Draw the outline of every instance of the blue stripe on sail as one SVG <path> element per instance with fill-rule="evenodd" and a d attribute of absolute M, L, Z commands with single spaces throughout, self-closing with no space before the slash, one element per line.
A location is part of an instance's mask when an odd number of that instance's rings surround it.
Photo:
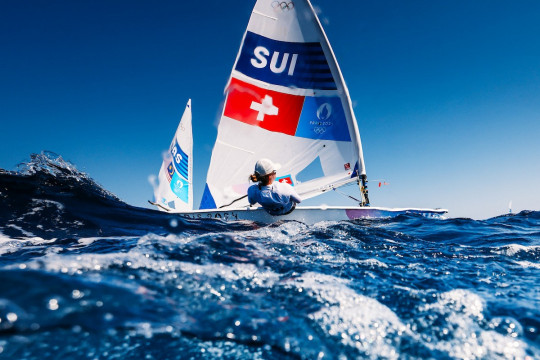
<path fill-rule="evenodd" d="M 180 147 L 176 139 L 175 138 L 175 142 L 171 150 L 171 154 L 173 158 L 173 162 L 175 167 L 179 174 L 189 181 L 188 174 L 188 169 L 189 159 L 187 155 Z"/>
<path fill-rule="evenodd" d="M 187 204 L 189 203 L 189 185 L 187 181 L 179 176 L 178 175 L 177 173 L 174 173 L 171 180 L 170 187 L 173 193 L 182 201 Z"/>
<path fill-rule="evenodd" d="M 200 209 L 216 209 L 217 207 L 214 199 L 209 189 L 208 184 L 206 184 L 204 191 L 199 208 Z"/>
<path fill-rule="evenodd" d="M 336 89 L 335 85 L 319 85 L 318 88 L 320 90 L 334 90 Z"/>
<path fill-rule="evenodd" d="M 359 165 L 358 161 L 356 161 L 353 171 L 351 175 L 351 179 L 352 178 L 359 176 Z"/>
<path fill-rule="evenodd" d="M 235 70 L 248 76 L 271 84 L 308 89 L 322 89 L 327 90 L 338 89 L 332 76 L 330 68 L 320 43 L 298 43 L 278 41 L 247 31 Z M 319 78 L 322 73 L 329 75 L 323 79 Z"/>
<path fill-rule="evenodd" d="M 308 78 L 302 76 L 298 78 L 309 80 L 311 79 L 312 81 L 320 83 L 323 82 L 332 82 L 333 80 L 333 78 L 331 74 L 323 73 L 318 73 L 318 72 L 310 74 Z"/>

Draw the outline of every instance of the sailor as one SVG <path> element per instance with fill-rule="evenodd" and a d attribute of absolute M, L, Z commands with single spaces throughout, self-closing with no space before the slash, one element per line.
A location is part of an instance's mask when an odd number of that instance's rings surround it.
<path fill-rule="evenodd" d="M 267 159 L 261 159 L 256 163 L 254 174 L 250 175 L 250 180 L 257 183 L 249 187 L 247 194 L 250 205 L 258 203 L 271 215 L 285 215 L 291 213 L 295 208 L 297 203 L 301 203 L 301 199 L 292 186 L 286 183 L 276 182 L 276 171 L 280 166 Z"/>

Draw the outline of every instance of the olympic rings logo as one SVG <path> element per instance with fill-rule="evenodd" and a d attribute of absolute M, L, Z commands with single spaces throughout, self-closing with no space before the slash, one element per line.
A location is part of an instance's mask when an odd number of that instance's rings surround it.
<path fill-rule="evenodd" d="M 322 135 L 326 130 L 325 128 L 321 127 L 315 127 L 314 130 L 314 132 L 320 135 Z"/>
<path fill-rule="evenodd" d="M 276 9 L 287 10 L 293 10 L 294 8 L 294 4 L 292 1 L 288 2 L 284 1 L 273 1 L 271 4 L 272 8 Z"/>

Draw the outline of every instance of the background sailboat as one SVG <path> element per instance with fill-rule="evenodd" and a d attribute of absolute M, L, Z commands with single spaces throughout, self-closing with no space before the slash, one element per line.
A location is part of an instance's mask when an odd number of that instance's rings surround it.
<path fill-rule="evenodd" d="M 158 183 L 154 189 L 155 202 L 153 204 L 166 211 L 189 211 L 193 210 L 193 192 L 192 179 L 193 159 L 192 155 L 193 151 L 192 122 L 191 101 L 189 99 L 186 107 L 168 151 L 163 156 L 163 160 L 158 177 Z"/>

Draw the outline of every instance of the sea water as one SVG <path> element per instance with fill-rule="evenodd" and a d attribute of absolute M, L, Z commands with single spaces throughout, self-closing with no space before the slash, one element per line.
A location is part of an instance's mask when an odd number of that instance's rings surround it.
<path fill-rule="evenodd" d="M 325 222 L 310 226 L 296 222 L 279 222 L 269 226 L 250 222 L 225 223 L 217 220 L 194 221 L 125 204 L 61 158 L 42 153 L 15 172 L 0 170 L 0 359 L 405 359 L 422 358 L 445 359 L 540 359 L 540 212 L 522 212 L 481 221 L 468 219 L 428 219 L 416 216 L 402 216 L 391 219 Z"/>

